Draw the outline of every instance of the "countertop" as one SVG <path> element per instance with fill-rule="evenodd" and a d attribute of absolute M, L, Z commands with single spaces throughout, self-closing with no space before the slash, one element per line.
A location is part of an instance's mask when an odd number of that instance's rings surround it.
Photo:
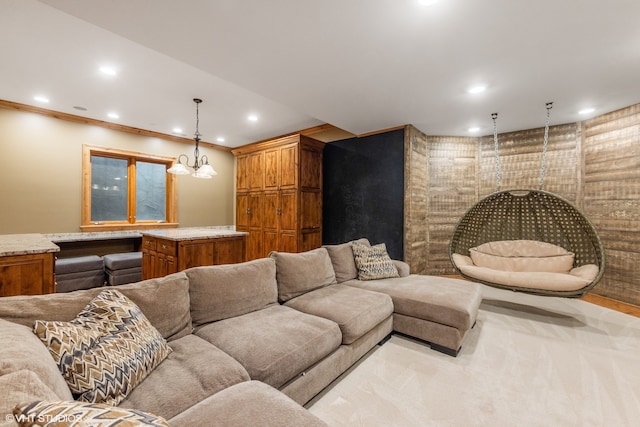
<path fill-rule="evenodd" d="M 229 228 L 209 227 L 191 227 L 189 228 L 180 228 L 151 230 L 144 230 L 141 232 L 143 235 L 165 239 L 176 241 L 189 240 L 209 239 L 213 238 L 236 237 L 249 235 L 247 232 L 239 232 Z"/>
<path fill-rule="evenodd" d="M 97 232 L 40 234 L 36 233 L 28 234 L 14 234 L 0 235 L 0 256 L 9 256 L 57 252 L 61 249 L 54 243 L 101 240 L 140 238 L 144 235 L 179 241 L 184 240 L 189 240 L 244 236 L 249 233 L 235 231 L 235 226 L 213 226 L 209 227 L 193 227 L 131 231 Z"/>
<path fill-rule="evenodd" d="M 19 255 L 38 254 L 55 252 L 59 252 L 60 248 L 49 239 L 41 234 L 10 234 L 8 235 L 0 235 L 0 256 L 12 256 Z"/>

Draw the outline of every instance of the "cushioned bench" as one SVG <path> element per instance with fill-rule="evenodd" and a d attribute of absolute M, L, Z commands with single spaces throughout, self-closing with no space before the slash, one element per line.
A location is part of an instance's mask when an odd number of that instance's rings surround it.
<path fill-rule="evenodd" d="M 56 259 L 55 263 L 56 287 L 56 292 L 66 292 L 103 286 L 105 281 L 104 265 L 101 257 L 93 255 L 87 256 Z"/>
<path fill-rule="evenodd" d="M 130 252 L 124 253 L 108 254 L 103 257 L 104 261 L 105 271 L 107 275 L 107 280 L 110 285 L 119 285 L 136 282 L 142 280 L 142 252 Z"/>

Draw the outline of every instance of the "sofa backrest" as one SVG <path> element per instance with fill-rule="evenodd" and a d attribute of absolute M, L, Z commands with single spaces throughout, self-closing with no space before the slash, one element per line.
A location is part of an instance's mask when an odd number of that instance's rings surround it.
<path fill-rule="evenodd" d="M 358 277 L 358 273 L 352 248 L 352 242 L 342 243 L 344 244 L 330 245 L 324 245 L 323 247 L 328 251 L 338 284 L 346 281 L 355 279 Z M 360 239 L 354 241 L 368 246 L 370 246 L 369 240 L 365 238 L 360 238 Z"/>
<path fill-rule="evenodd" d="M 138 306 L 151 323 L 162 335 L 166 340 L 171 341 L 191 333 L 192 327 L 190 314 L 189 283 L 187 276 L 182 272 L 159 278 L 125 285 L 121 285 L 116 288 Z M 0 319 L 5 319 L 31 328 L 35 320 L 71 321 L 93 298 L 105 288 L 94 288 L 66 293 L 31 296 L 16 296 L 0 298 Z"/>
<path fill-rule="evenodd" d="M 299 253 L 270 252 L 270 258 L 274 259 L 276 263 L 276 275 L 279 301 L 284 302 L 311 291 L 328 285 L 337 283 L 335 273 L 328 252 L 325 248 L 319 248 L 305 252 Z"/>
<path fill-rule="evenodd" d="M 189 288 L 191 304 L 191 315 L 194 327 L 259 310 L 277 303 L 276 265 L 273 259 L 264 258 L 236 264 L 196 267 L 184 271 L 190 280 Z"/>
<path fill-rule="evenodd" d="M 73 400 L 72 395 L 65 381 L 47 348 L 28 326 L 18 324 L 0 319 L 0 402 L 8 402 L 14 406 L 18 403 L 26 402 L 55 397 L 59 400 Z M 11 408 L 2 407 L 4 411 Z M 35 381 L 33 375 L 40 381 Z"/>

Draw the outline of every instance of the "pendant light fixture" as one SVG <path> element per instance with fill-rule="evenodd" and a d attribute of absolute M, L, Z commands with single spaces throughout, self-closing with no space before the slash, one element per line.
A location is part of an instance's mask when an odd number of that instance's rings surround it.
<path fill-rule="evenodd" d="M 196 105 L 196 130 L 194 136 L 195 145 L 194 156 L 194 164 L 190 166 L 188 156 L 184 154 L 179 155 L 175 164 L 166 171 L 169 173 L 183 175 L 191 174 L 193 177 L 205 179 L 209 179 L 218 174 L 209 163 L 206 155 L 199 157 L 199 144 L 201 135 L 198 130 L 199 124 L 199 104 L 202 103 L 202 99 L 195 98 L 193 100 Z M 186 168 L 189 167 L 193 169 L 193 173 Z M 182 158 L 185 158 L 185 164 L 182 163 Z"/>

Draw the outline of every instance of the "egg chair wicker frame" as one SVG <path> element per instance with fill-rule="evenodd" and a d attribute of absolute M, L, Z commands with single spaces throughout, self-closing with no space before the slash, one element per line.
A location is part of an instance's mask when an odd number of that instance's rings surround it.
<path fill-rule="evenodd" d="M 569 201 L 555 194 L 543 190 L 545 174 L 546 151 L 548 140 L 549 114 L 552 104 L 547 102 L 547 117 L 541 169 L 540 190 L 522 189 L 500 191 L 500 166 L 497 140 L 496 113 L 492 115 L 494 123 L 494 141 L 496 160 L 496 178 L 498 191 L 483 198 L 470 208 L 456 224 L 449 247 L 449 258 L 457 273 L 470 280 L 499 288 L 539 295 L 567 297 L 581 297 L 596 285 L 602 278 L 605 268 L 605 252 L 597 231 L 589 219 Z M 557 245 L 575 254 L 573 268 L 592 263 L 598 266 L 598 274 L 592 281 L 582 288 L 570 291 L 529 288 L 499 284 L 485 281 L 464 274 L 455 263 L 453 254 L 470 255 L 469 249 L 485 243 L 505 240 L 533 240 Z"/>

